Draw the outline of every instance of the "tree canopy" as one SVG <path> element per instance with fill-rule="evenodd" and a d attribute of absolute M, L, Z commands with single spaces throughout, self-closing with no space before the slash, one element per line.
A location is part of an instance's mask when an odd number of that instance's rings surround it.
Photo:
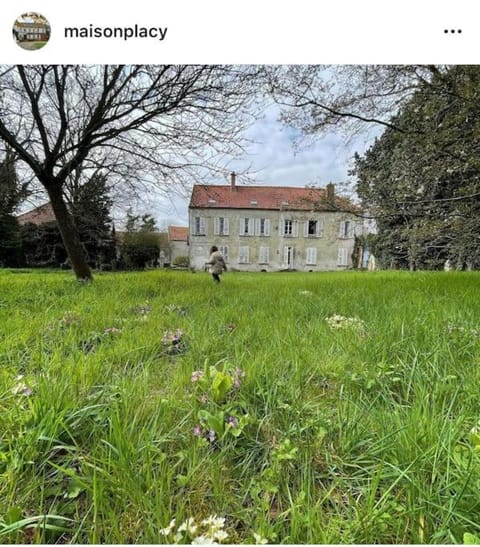
<path fill-rule="evenodd" d="M 0 70 L 0 138 L 12 148 L 24 166 L 32 173 L 48 194 L 67 251 L 77 278 L 91 279 L 92 275 L 84 254 L 76 226 L 66 204 L 65 191 L 71 174 L 80 170 L 86 180 L 99 168 L 110 175 L 115 175 L 122 192 L 138 193 L 142 189 L 170 191 L 190 184 L 208 172 L 224 172 L 229 161 L 244 150 L 243 130 L 255 118 L 257 94 L 253 92 L 258 73 L 255 67 L 173 65 L 95 66 L 77 66 L 40 65 L 36 66 L 6 66 Z"/>

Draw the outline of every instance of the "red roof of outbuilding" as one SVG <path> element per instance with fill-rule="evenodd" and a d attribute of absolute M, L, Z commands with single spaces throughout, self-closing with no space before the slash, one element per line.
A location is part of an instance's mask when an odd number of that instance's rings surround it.
<path fill-rule="evenodd" d="M 233 186 L 207 185 L 194 185 L 189 208 L 214 208 L 292 210 L 352 210 L 354 206 L 347 200 L 338 196 L 334 197 L 333 203 L 326 201 L 326 189 L 293 187 L 267 186 L 245 186 L 237 185 Z"/>
<path fill-rule="evenodd" d="M 39 225 L 49 222 L 56 221 L 55 217 L 50 201 L 44 204 L 39 206 L 34 209 L 22 214 L 17 215 L 17 221 L 21 224 L 31 223 Z"/>
<path fill-rule="evenodd" d="M 170 226 L 168 226 L 168 237 L 169 241 L 188 241 L 188 227 Z"/>

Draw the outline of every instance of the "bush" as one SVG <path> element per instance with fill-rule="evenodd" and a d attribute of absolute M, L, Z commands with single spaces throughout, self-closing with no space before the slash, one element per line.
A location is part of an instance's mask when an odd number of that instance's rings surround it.
<path fill-rule="evenodd" d="M 190 263 L 189 261 L 189 257 L 187 256 L 177 256 L 173 261 L 173 265 L 179 267 L 183 267 L 188 268 Z"/>

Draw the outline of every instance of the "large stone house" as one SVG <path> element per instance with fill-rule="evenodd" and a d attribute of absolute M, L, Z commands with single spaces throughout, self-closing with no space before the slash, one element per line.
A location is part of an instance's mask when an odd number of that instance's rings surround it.
<path fill-rule="evenodd" d="M 359 210 L 347 200 L 335 195 L 333 184 L 327 185 L 326 189 L 285 187 L 237 185 L 236 175 L 232 172 L 230 185 L 194 185 L 189 208 L 189 247 L 190 268 L 204 269 L 211 245 L 216 245 L 223 254 L 230 269 L 245 271 L 268 271 L 291 270 L 307 271 L 344 270 L 352 267 L 352 255 L 355 235 L 363 234 L 363 221 L 358 215 Z"/>
<path fill-rule="evenodd" d="M 48 41 L 50 34 L 50 28 L 48 22 L 26 21 L 16 21 L 13 27 L 13 32 L 15 39 L 21 42 L 32 41 Z"/>

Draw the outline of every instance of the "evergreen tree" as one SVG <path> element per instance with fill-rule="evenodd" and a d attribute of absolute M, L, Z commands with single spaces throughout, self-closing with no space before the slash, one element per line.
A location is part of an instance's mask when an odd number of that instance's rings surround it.
<path fill-rule="evenodd" d="M 81 242 L 90 265 L 98 268 L 103 265 L 111 263 L 115 257 L 115 240 L 112 234 L 112 221 L 110 213 L 113 202 L 110 196 L 107 180 L 107 176 L 100 172 L 96 172 L 85 184 L 73 186 L 70 208 L 78 230 Z"/>
<path fill-rule="evenodd" d="M 14 154 L 11 149 L 7 148 L 5 152 L 5 157 L 0 163 L 0 265 L 9 266 L 18 266 L 22 264 L 21 241 L 18 222 L 14 214 L 21 203 L 28 195 L 27 184 L 23 184 L 19 183 L 16 172 L 15 163 L 16 159 Z"/>
<path fill-rule="evenodd" d="M 160 250 L 160 240 L 158 232 L 156 232 L 156 224 L 154 219 L 149 213 L 142 216 L 134 215 L 130 208 L 127 212 L 126 231 L 123 236 L 121 248 L 121 259 L 124 266 L 128 269 L 143 269 L 149 264 L 153 265 L 157 263 Z"/>
<path fill-rule="evenodd" d="M 377 220 L 378 232 L 373 250 L 384 267 L 401 267 L 430 269 L 442 267 L 447 258 L 458 268 L 480 268 L 480 67 L 456 66 L 433 77 L 431 81 L 416 92 L 411 99 L 391 121 L 391 125 L 362 157 L 356 156 L 354 172 L 358 179 L 357 190 L 365 206 Z"/>

